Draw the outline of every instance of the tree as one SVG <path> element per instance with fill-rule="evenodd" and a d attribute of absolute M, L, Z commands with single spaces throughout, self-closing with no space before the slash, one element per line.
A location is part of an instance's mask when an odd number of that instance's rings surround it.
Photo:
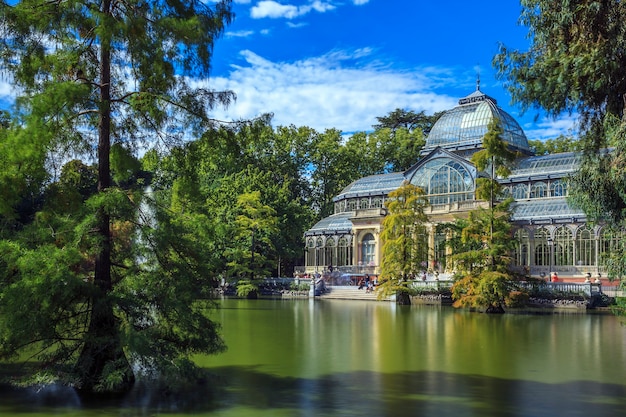
<path fill-rule="evenodd" d="M 329 129 L 323 133 L 316 135 L 312 140 L 310 154 L 310 175 L 312 186 L 312 203 L 319 213 L 320 219 L 334 213 L 334 206 L 333 197 L 357 178 L 351 168 L 350 162 L 359 155 L 350 153 L 349 149 L 342 145 L 343 139 L 339 130 Z"/>
<path fill-rule="evenodd" d="M 268 275 L 272 265 L 269 261 L 274 248 L 273 239 L 278 232 L 276 215 L 275 210 L 261 202 L 261 193 L 257 191 L 239 195 L 237 203 L 239 211 L 235 225 L 236 229 L 234 239 L 239 244 L 230 251 L 230 266 L 234 276 L 243 277 L 248 276 L 250 280 Z"/>
<path fill-rule="evenodd" d="M 454 254 L 453 258 L 458 274 L 452 289 L 454 305 L 458 307 L 467 306 L 484 309 L 489 313 L 504 313 L 503 306 L 514 287 L 514 275 L 509 271 L 510 259 L 510 252 L 512 248 L 511 217 L 510 206 L 512 199 L 502 200 L 502 188 L 497 179 L 507 177 L 510 173 L 509 165 L 515 158 L 515 153 L 508 149 L 508 145 L 502 138 L 503 131 L 498 119 L 494 118 L 489 124 L 487 132 L 483 138 L 483 149 L 475 153 L 471 159 L 479 171 L 490 171 L 489 176 L 477 179 L 476 198 L 488 201 L 488 208 L 480 207 L 470 212 L 467 223 L 461 230 L 461 242 L 468 250 Z"/>
<path fill-rule="evenodd" d="M 388 212 L 383 221 L 383 229 L 381 233 L 382 247 L 382 258 L 379 291 L 379 297 L 396 295 L 399 303 L 405 304 L 410 303 L 407 282 L 408 277 L 423 269 L 422 264 L 428 261 L 428 234 L 426 228 L 427 216 L 423 211 L 429 204 L 423 189 L 405 181 L 399 188 L 389 193 L 385 206 Z"/>
<path fill-rule="evenodd" d="M 540 140 L 530 140 L 527 142 L 536 155 L 544 155 L 568 152 L 578 152 L 583 150 L 581 141 L 569 136 L 561 135 L 554 139 L 548 139 L 544 141 Z"/>
<path fill-rule="evenodd" d="M 52 348 L 58 351 L 50 356 L 56 361 L 74 361 L 74 383 L 83 390 L 125 390 L 132 384 L 134 377 L 124 349 L 146 354 L 150 351 L 132 343 L 141 332 L 144 342 L 152 332 L 152 341 L 143 344 L 154 348 L 151 365 L 174 363 L 178 355 L 200 350 L 212 352 L 223 348 L 210 322 L 200 318 L 198 309 L 189 304 L 189 317 L 180 317 L 176 326 L 171 303 L 136 305 L 131 309 L 124 297 L 139 289 L 133 284 L 145 278 L 144 287 L 155 283 L 155 269 L 164 274 L 186 274 L 180 252 L 172 248 L 166 251 L 168 225 L 181 226 L 167 220 L 166 212 L 160 211 L 160 234 L 153 234 L 152 249 L 165 251 L 154 270 L 138 272 L 135 260 L 118 252 L 116 237 L 130 235 L 114 228 L 133 222 L 140 198 L 113 186 L 111 172 L 111 147 L 116 143 L 129 149 L 155 139 L 163 141 L 181 139 L 190 132 L 199 132 L 214 124 L 207 114 L 214 105 L 229 102 L 234 94 L 192 87 L 186 76 L 208 76 L 214 42 L 232 18 L 230 0 L 222 0 L 210 6 L 199 0 L 181 1 L 93 1 L 41 2 L 40 1 L 0 2 L 2 38 L 0 45 L 2 65 L 24 94 L 16 101 L 16 128 L 12 134 L 31 138 L 33 149 L 87 151 L 95 148 L 98 172 L 97 193 L 86 202 L 89 212 L 81 219 L 83 243 L 89 242 L 88 253 L 80 255 L 90 260 L 91 274 L 79 267 L 78 252 L 69 250 L 49 255 L 65 270 L 58 280 L 71 280 L 66 297 L 51 293 L 47 303 L 83 303 L 72 311 L 74 328 L 52 334 L 44 327 L 37 327 L 17 345 L 13 337 L 20 332 L 5 319 L 2 331 L 10 336 L 3 339 L 0 349 L 4 357 L 17 354 L 21 348 L 38 345 L 48 354 Z M 13 279 L 2 287 L 2 297 L 17 296 L 10 285 L 25 284 L 34 278 L 48 280 L 49 267 L 36 271 L 21 266 L 30 253 L 36 254 L 43 250 L 54 252 L 66 248 L 50 243 L 33 249 L 12 247 L 11 255 L 17 259 L 13 269 L 4 271 Z M 188 301 L 189 292 L 174 279 L 168 281 L 180 301 Z M 142 294 L 136 300 L 155 302 L 157 295 Z M 133 314 L 139 311 L 146 314 L 143 323 Z M 7 307 L 2 314 L 19 314 Z M 77 317 L 83 317 L 84 329 L 78 325 Z M 201 322 L 209 331 L 197 328 Z M 204 342 L 199 339 L 202 333 L 208 338 Z M 48 316 L 41 315 L 42 324 Z"/>
<path fill-rule="evenodd" d="M 395 131 L 402 128 L 412 132 L 419 129 L 425 134 L 429 133 L 432 127 L 443 114 L 445 112 L 438 112 L 430 116 L 426 115 L 424 111 L 417 113 L 411 110 L 397 108 L 386 116 L 382 116 L 376 118 L 379 123 L 373 126 L 375 130 L 387 128 L 393 131 Z"/>
<path fill-rule="evenodd" d="M 612 114 L 620 118 L 623 114 L 626 89 L 626 75 L 623 70 L 623 63 L 626 59 L 626 50 L 623 46 L 626 39 L 626 27 L 622 24 L 626 18 L 626 4 L 619 0 L 579 0 L 564 2 L 555 2 L 548 0 L 522 0 L 521 24 L 528 26 L 531 45 L 528 51 L 512 50 L 502 45 L 498 54 L 493 59 L 500 78 L 504 79 L 514 101 L 520 103 L 524 109 L 534 108 L 543 109 L 551 115 L 557 116 L 563 112 L 577 112 L 581 118 L 582 132 L 597 130 L 593 136 L 593 142 L 601 147 L 604 142 L 601 126 L 605 115 Z"/>
<path fill-rule="evenodd" d="M 565 2 L 555 2 L 544 0 L 524 0 L 521 21 L 529 28 L 531 48 L 524 52 L 501 47 L 494 60 L 499 76 L 505 79 L 514 99 L 526 109 L 532 107 L 544 110 L 555 117 L 563 112 L 576 112 L 580 118 L 581 147 L 584 151 L 580 169 L 571 181 L 570 194 L 574 203 L 582 207 L 592 221 L 603 221 L 616 230 L 622 229 L 626 224 L 626 185 L 623 180 L 623 162 L 626 158 L 623 145 L 626 135 L 624 108 L 626 104 L 626 74 L 622 68 L 626 58 L 626 27 L 623 23 L 626 18 L 626 3 L 618 0 L 597 1 L 593 0 L 580 0 Z M 626 265 L 625 257 L 618 263 L 613 262 L 609 272 L 612 278 L 620 277 Z M 610 147 L 610 152 L 602 151 Z"/>

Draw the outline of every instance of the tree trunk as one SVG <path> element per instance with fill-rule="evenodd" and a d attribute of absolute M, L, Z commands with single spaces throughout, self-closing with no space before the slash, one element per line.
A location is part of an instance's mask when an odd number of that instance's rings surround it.
<path fill-rule="evenodd" d="M 410 294 L 404 291 L 398 291 L 396 295 L 396 304 L 401 305 L 411 305 Z"/>
<path fill-rule="evenodd" d="M 96 214 L 97 222 L 96 226 L 100 241 L 95 261 L 94 282 L 95 287 L 91 297 L 91 314 L 85 342 L 76 366 L 79 379 L 79 389 L 86 391 L 102 390 L 109 391 L 124 391 L 129 389 L 134 381 L 134 376 L 121 344 L 119 329 L 109 296 L 112 289 L 111 268 L 111 248 L 110 217 L 103 208 L 99 208 Z M 111 186 L 110 171 L 111 90 L 111 59 L 110 40 L 102 36 L 101 41 L 100 74 L 100 112 L 98 152 L 98 192 L 105 192 Z M 112 372 L 122 375 L 115 384 L 105 382 L 106 376 Z M 103 15 L 108 16 L 110 12 L 110 0 L 104 0 L 102 6 Z"/>
<path fill-rule="evenodd" d="M 485 313 L 490 314 L 504 314 L 505 312 L 504 308 L 500 305 L 494 306 L 495 305 L 491 305 L 486 309 Z"/>

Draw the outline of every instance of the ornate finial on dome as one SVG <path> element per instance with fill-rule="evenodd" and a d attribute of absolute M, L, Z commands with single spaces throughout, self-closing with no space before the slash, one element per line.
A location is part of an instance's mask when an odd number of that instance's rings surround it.
<path fill-rule="evenodd" d="M 476 90 L 479 91 L 480 91 L 480 73 L 479 69 L 477 69 L 477 73 Z"/>

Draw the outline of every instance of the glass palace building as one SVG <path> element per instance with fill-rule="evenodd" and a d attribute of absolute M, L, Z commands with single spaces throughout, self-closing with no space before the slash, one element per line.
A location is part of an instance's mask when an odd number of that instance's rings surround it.
<path fill-rule="evenodd" d="M 615 238 L 600 226 L 588 226 L 584 212 L 569 205 L 566 199 L 568 176 L 576 170 L 580 162 L 580 155 L 576 153 L 564 153 L 541 156 L 533 155 L 524 132 L 516 121 L 498 106 L 495 100 L 478 89 L 470 95 L 460 100 L 458 106 L 444 113 L 431 130 L 418 162 L 407 171 L 369 176 L 353 182 L 334 198 L 334 214 L 321 220 L 305 233 L 305 265 L 302 272 L 310 274 L 332 271 L 348 274 L 379 275 L 382 255 L 380 236 L 382 221 L 386 213 L 384 206 L 389 193 L 408 181 L 424 189 L 430 202 L 426 210 L 429 219 L 428 234 L 423 241 L 427 243 L 422 264 L 425 270 L 444 278 L 450 275 L 452 266 L 445 260 L 450 251 L 445 244 L 447 237 L 445 232 L 438 231 L 437 224 L 453 222 L 457 218 L 467 216 L 468 212 L 487 203 L 475 199 L 476 178 L 487 174 L 479 172 L 470 161 L 472 154 L 481 149 L 483 137 L 491 120 L 497 117 L 504 131 L 503 138 L 513 150 L 521 155 L 514 165 L 511 176 L 501 181 L 507 193 L 515 199 L 513 207 L 514 236 L 517 242 L 512 269 L 536 276 L 548 275 L 552 271 L 557 272 L 560 278 L 579 278 L 600 273 L 599 261 L 611 246 Z"/>

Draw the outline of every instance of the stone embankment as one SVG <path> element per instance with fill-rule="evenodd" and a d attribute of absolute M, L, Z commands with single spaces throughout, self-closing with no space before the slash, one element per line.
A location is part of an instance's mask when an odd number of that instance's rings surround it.
<path fill-rule="evenodd" d="M 549 308 L 560 309 L 579 309 L 584 310 L 588 308 L 589 304 L 590 303 L 586 300 L 560 299 L 531 298 L 530 298 L 528 303 L 529 307 Z"/>

